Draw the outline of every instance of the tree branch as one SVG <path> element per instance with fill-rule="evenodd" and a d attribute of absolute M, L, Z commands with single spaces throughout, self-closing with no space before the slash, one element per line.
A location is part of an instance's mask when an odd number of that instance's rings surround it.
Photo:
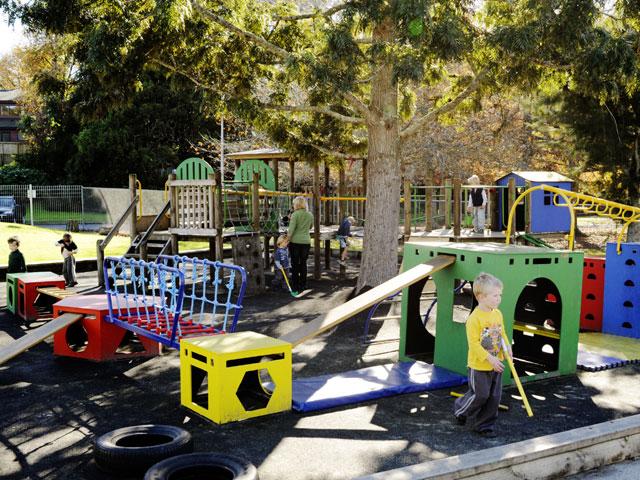
<path fill-rule="evenodd" d="M 324 114 L 332 117 L 347 123 L 364 124 L 365 122 L 364 118 L 344 115 L 334 111 L 326 107 L 306 105 L 284 105 L 262 104 L 263 107 L 267 109 L 283 111 L 302 112 L 312 112 Z"/>
<path fill-rule="evenodd" d="M 309 19 L 314 18 L 320 16 L 327 18 L 332 16 L 333 14 L 346 8 L 349 5 L 346 3 L 342 3 L 328 9 L 324 11 L 318 10 L 311 13 L 303 14 L 288 16 L 275 16 L 274 19 L 276 20 L 291 21 L 295 21 Z"/>
<path fill-rule="evenodd" d="M 206 8 L 199 2 L 197 0 L 193 0 L 193 4 L 195 8 L 200 14 L 243 38 L 263 47 L 268 51 L 286 60 L 292 60 L 296 58 L 292 53 L 287 51 L 268 41 L 262 37 L 251 32 L 242 29 L 234 25 L 225 19 Z"/>
<path fill-rule="evenodd" d="M 454 110 L 458 105 L 480 87 L 487 71 L 483 71 L 474 77 L 472 81 L 457 97 L 445 104 L 431 111 L 420 118 L 416 119 L 415 115 L 400 132 L 400 138 L 403 140 L 419 132 L 422 127 L 439 116 Z"/>
<path fill-rule="evenodd" d="M 352 159 L 361 159 L 366 157 L 359 155 L 348 154 L 341 152 L 329 149 L 316 144 L 311 143 L 307 143 L 307 144 L 321 152 L 327 155 L 349 160 Z"/>

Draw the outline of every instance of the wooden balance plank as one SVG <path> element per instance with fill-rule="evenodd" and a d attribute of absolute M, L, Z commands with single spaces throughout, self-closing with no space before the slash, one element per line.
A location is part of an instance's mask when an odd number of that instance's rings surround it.
<path fill-rule="evenodd" d="M 278 338 L 295 346 L 335 326 L 360 312 L 411 285 L 453 264 L 456 258 L 452 256 L 440 255 L 425 263 L 414 267 L 339 306 L 334 308 L 324 315 L 319 316 L 310 322 Z"/>
<path fill-rule="evenodd" d="M 28 349 L 41 342 L 58 331 L 75 322 L 81 319 L 84 315 L 80 314 L 66 313 L 48 322 L 44 325 L 30 332 L 6 346 L 0 349 L 0 365 L 1 365 Z"/>
<path fill-rule="evenodd" d="M 78 295 L 78 292 L 74 290 L 57 288 L 58 287 L 37 287 L 37 292 L 51 297 L 59 299 L 63 299 L 71 296 Z"/>

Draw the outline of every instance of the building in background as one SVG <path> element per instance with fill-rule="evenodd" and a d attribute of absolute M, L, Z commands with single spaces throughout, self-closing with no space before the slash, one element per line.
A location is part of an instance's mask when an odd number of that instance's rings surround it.
<path fill-rule="evenodd" d="M 19 130 L 20 112 L 19 102 L 22 92 L 18 89 L 12 90 L 0 90 L 0 165 L 4 165 L 12 162 L 16 156 L 26 153 L 27 149 L 27 145 L 21 135 Z"/>

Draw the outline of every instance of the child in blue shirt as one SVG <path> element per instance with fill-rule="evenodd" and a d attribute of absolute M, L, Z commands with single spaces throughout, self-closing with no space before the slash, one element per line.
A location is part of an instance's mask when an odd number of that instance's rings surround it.
<path fill-rule="evenodd" d="M 352 236 L 350 229 L 356 222 L 354 216 L 349 216 L 344 218 L 340 225 L 336 235 L 336 237 L 339 242 L 340 250 L 341 250 L 340 259 L 338 263 L 342 266 L 345 266 L 346 264 L 349 243 L 348 238 Z"/>
<path fill-rule="evenodd" d="M 290 275 L 289 270 L 291 266 L 288 247 L 289 241 L 287 235 L 282 235 L 278 237 L 277 243 L 277 247 L 274 253 L 275 274 L 274 279 L 272 282 L 272 287 L 277 288 L 287 288 L 286 285 L 282 270 L 284 270 L 288 276 Z"/>

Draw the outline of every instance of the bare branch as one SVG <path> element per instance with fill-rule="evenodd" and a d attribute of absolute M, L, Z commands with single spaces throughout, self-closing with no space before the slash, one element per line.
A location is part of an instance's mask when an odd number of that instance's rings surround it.
<path fill-rule="evenodd" d="M 284 59 L 291 60 L 295 59 L 293 54 L 279 47 L 260 36 L 242 29 L 234 25 L 225 19 L 206 8 L 198 1 L 194 0 L 193 4 L 197 11 L 202 15 L 216 23 L 222 26 L 226 29 L 235 33 L 241 37 L 263 47 L 268 51 Z"/>
<path fill-rule="evenodd" d="M 370 121 L 371 117 L 370 111 L 366 104 L 363 102 L 351 92 L 342 92 L 341 95 L 350 105 L 364 117 L 366 121 Z"/>
<path fill-rule="evenodd" d="M 282 105 L 262 104 L 263 107 L 267 109 L 283 111 L 302 112 L 313 112 L 327 115 L 347 123 L 364 124 L 365 122 L 364 118 L 344 115 L 329 109 L 329 108 L 320 106 L 302 105 Z"/>
<path fill-rule="evenodd" d="M 403 140 L 419 132 L 422 127 L 439 116 L 454 110 L 458 105 L 480 87 L 486 74 L 486 70 L 475 76 L 469 85 L 455 98 L 443 105 L 431 111 L 420 118 L 416 119 L 415 115 L 400 132 L 400 138 Z"/>
<path fill-rule="evenodd" d="M 291 21 L 295 21 L 308 19 L 315 18 L 319 16 L 326 18 L 330 17 L 334 14 L 346 8 L 348 6 L 347 2 L 342 4 L 339 4 L 324 11 L 318 10 L 310 13 L 288 16 L 275 16 L 274 19 L 276 20 Z"/>

